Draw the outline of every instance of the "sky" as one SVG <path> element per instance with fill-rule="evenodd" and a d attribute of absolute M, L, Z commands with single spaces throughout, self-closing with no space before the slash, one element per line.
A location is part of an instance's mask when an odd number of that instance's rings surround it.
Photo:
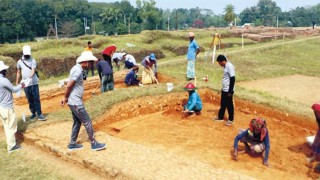
<path fill-rule="evenodd" d="M 188 9 L 198 7 L 202 9 L 210 9 L 216 14 L 222 14 L 224 13 L 224 9 L 226 5 L 230 4 L 234 5 L 235 9 L 235 13 L 239 14 L 239 13 L 245 9 L 245 8 L 250 7 L 257 5 L 258 0 L 225 0 L 221 1 L 215 0 L 155 0 L 156 2 L 156 7 L 158 7 L 165 10 L 165 9 L 186 8 Z M 318 0 L 272 0 L 275 1 L 282 11 L 288 11 L 297 7 L 306 7 L 316 5 L 320 3 L 320 1 Z M 89 0 L 89 2 L 117 2 L 117 0 Z M 131 5 L 136 6 L 136 0 L 129 0 L 131 4 Z"/>

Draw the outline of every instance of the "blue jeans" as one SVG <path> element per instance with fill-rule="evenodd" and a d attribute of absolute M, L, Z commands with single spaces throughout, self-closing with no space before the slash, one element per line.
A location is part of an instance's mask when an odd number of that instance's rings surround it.
<path fill-rule="evenodd" d="M 81 126 L 81 124 L 83 124 L 85 128 L 91 143 L 91 144 L 95 143 L 94 132 L 92 124 L 92 121 L 89 116 L 84 106 L 82 105 L 69 105 L 69 107 L 72 113 L 74 123 L 73 121 L 73 123 L 71 137 L 70 144 L 76 144 L 76 143 Z"/>
<path fill-rule="evenodd" d="M 27 98 L 29 104 L 29 108 L 32 114 L 36 114 L 36 112 L 38 116 L 41 115 L 42 115 L 40 99 L 39 91 L 39 87 L 37 83 L 36 85 L 29 86 L 25 88 L 24 89 L 25 94 Z"/>
<path fill-rule="evenodd" d="M 101 91 L 102 93 L 107 91 L 111 91 L 114 90 L 114 79 L 113 74 L 109 74 L 107 75 L 103 75 L 101 81 Z"/>

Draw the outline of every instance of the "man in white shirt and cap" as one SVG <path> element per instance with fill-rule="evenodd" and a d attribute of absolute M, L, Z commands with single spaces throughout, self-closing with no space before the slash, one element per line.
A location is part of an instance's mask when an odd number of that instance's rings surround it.
<path fill-rule="evenodd" d="M 70 151 L 83 148 L 82 144 L 77 144 L 77 140 L 81 125 L 83 124 L 89 137 L 91 145 L 91 149 L 94 151 L 105 149 L 106 144 L 102 143 L 98 143 L 95 138 L 91 119 L 88 114 L 84 106 L 83 99 L 84 89 L 83 80 L 84 70 L 89 69 L 92 64 L 90 61 L 97 61 L 98 59 L 89 51 L 84 51 L 77 59 L 77 64 L 73 66 L 70 72 L 69 79 L 65 93 L 64 99 L 61 102 L 62 107 L 67 103 L 72 113 L 73 119 L 73 123 L 70 144 L 67 146 Z"/>
<path fill-rule="evenodd" d="M 31 57 L 31 48 L 29 45 L 25 45 L 24 47 L 23 45 L 23 55 L 21 59 L 17 61 L 17 69 L 16 84 L 17 86 L 21 76 L 23 81 L 30 81 L 29 85 L 24 89 L 25 94 L 27 98 L 29 104 L 29 108 L 32 114 L 31 114 L 30 118 L 31 120 L 37 117 L 38 115 L 38 120 L 42 121 L 46 121 L 46 117 L 42 114 L 40 98 L 38 80 L 39 82 L 37 71 L 36 72 L 37 63 L 35 59 Z"/>
<path fill-rule="evenodd" d="M 10 66 L 5 65 L 3 61 L 0 61 L 0 119 L 3 125 L 4 130 L 6 137 L 7 145 L 7 149 L 9 153 L 10 153 L 16 150 L 21 149 L 21 147 L 16 141 L 15 134 L 17 131 L 17 122 L 16 117 L 13 106 L 13 97 L 12 93 L 16 93 L 21 90 L 20 89 L 24 87 L 24 83 L 18 84 L 15 88 L 12 84 L 6 77 L 7 70 Z"/>

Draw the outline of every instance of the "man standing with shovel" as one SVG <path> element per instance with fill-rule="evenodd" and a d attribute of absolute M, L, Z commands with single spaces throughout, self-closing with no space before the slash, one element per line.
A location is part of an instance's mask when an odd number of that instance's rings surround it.
<path fill-rule="evenodd" d="M 84 106 L 83 99 L 84 90 L 83 81 L 83 71 L 89 69 L 91 64 L 90 61 L 97 61 L 98 59 L 89 51 L 84 51 L 81 55 L 77 60 L 77 64 L 71 69 L 69 79 L 66 90 L 64 99 L 61 102 L 62 107 L 67 103 L 72 113 L 73 118 L 74 122 L 72 128 L 70 144 L 68 145 L 68 149 L 71 150 L 81 149 L 83 146 L 80 144 L 76 144 L 81 125 L 82 123 L 86 130 L 90 140 L 92 150 L 95 151 L 101 150 L 105 148 L 106 144 L 97 142 L 94 137 L 94 133 L 92 125 L 92 121 L 87 112 Z"/>

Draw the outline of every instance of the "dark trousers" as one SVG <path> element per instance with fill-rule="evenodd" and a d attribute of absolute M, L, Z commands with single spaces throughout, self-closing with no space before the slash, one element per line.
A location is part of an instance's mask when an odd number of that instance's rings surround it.
<path fill-rule="evenodd" d="M 39 87 L 38 84 L 36 85 L 29 86 L 25 88 L 24 87 L 24 91 L 27 98 L 29 104 L 29 108 L 32 114 L 36 114 L 36 112 L 38 116 L 41 115 L 42 115 L 40 99 L 39 91 Z"/>
<path fill-rule="evenodd" d="M 92 122 L 84 106 L 82 105 L 76 106 L 78 105 L 69 105 L 69 107 L 72 113 L 74 123 L 73 121 L 73 123 L 71 137 L 70 144 L 76 144 L 76 143 L 81 126 L 81 124 L 83 124 L 89 137 L 91 144 L 95 143 L 94 133 L 93 129 Z"/>
<path fill-rule="evenodd" d="M 101 81 L 101 91 L 102 93 L 107 91 L 111 91 L 114 90 L 114 79 L 113 74 L 109 74 L 107 75 L 103 75 Z"/>
<path fill-rule="evenodd" d="M 223 119 L 224 117 L 225 111 L 227 108 L 228 112 L 228 120 L 233 121 L 234 119 L 234 113 L 233 96 L 233 92 L 231 96 L 228 96 L 228 92 L 222 92 L 221 95 L 220 109 L 219 110 L 218 117 L 219 119 Z"/>

